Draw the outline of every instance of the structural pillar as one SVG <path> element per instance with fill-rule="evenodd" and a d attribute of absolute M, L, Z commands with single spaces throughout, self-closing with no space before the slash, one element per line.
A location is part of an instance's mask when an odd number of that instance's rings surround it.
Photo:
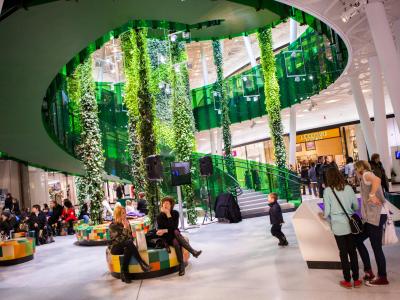
<path fill-rule="evenodd" d="M 215 137 L 215 133 L 213 129 L 211 129 L 209 130 L 210 138 L 210 148 L 211 148 L 210 150 L 212 155 L 215 155 L 216 153 L 216 148 Z"/>
<path fill-rule="evenodd" d="M 298 23 L 293 19 L 290 19 L 290 37 L 289 42 L 290 44 L 297 40 Z"/>
<path fill-rule="evenodd" d="M 209 84 L 208 75 L 207 61 L 206 58 L 204 51 L 203 46 L 201 46 L 201 58 L 202 70 L 203 80 L 204 86 Z"/>
<path fill-rule="evenodd" d="M 250 60 L 251 66 L 251 67 L 255 67 L 257 65 L 253 50 L 251 46 L 251 42 L 249 36 L 244 35 L 243 38 L 246 50 Z"/>
<path fill-rule="evenodd" d="M 375 56 L 369 58 L 369 64 L 371 73 L 372 93 L 374 113 L 375 134 L 377 143 L 377 150 L 380 155 L 381 161 L 389 179 L 391 176 L 391 155 L 389 149 L 386 115 L 385 103 L 382 76 L 378 58 Z"/>
<path fill-rule="evenodd" d="M 353 96 L 356 106 L 365 140 L 369 154 L 376 153 L 377 151 L 375 135 L 371 121 L 369 115 L 365 101 L 363 93 L 361 89 L 360 82 L 358 76 L 354 74 L 350 76 L 350 81 L 352 89 Z"/>
<path fill-rule="evenodd" d="M 358 153 L 358 159 L 360 160 L 364 160 L 368 161 L 368 157 L 367 148 L 364 137 L 362 129 L 360 124 L 357 124 L 355 127 L 356 141 Z"/>
<path fill-rule="evenodd" d="M 396 42 L 397 51 L 400 58 L 400 19 L 399 19 L 395 21 L 393 25 L 393 31 Z"/>
<path fill-rule="evenodd" d="M 0 14 L 2 11 L 2 7 L 4 3 L 4 0 L 0 0 Z"/>
<path fill-rule="evenodd" d="M 382 70 L 395 115 L 395 119 L 400 129 L 400 58 L 393 39 L 392 33 L 385 9 L 384 4 L 380 2 L 371 2 L 366 5 L 366 14 L 375 47 Z"/>
<path fill-rule="evenodd" d="M 217 128 L 217 141 L 216 145 L 217 147 L 216 151 L 217 155 L 222 155 L 223 141 L 222 132 L 222 128 Z"/>
<path fill-rule="evenodd" d="M 296 167 L 296 105 L 292 105 L 290 108 L 290 114 L 289 143 L 289 164 L 293 166 L 294 167 Z"/>

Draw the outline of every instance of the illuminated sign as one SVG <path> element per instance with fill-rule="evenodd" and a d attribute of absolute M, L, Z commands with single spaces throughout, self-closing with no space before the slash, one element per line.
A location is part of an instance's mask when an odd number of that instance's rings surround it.
<path fill-rule="evenodd" d="M 297 135 L 296 138 L 296 143 L 301 143 L 319 140 L 327 139 L 337 137 L 341 136 L 340 135 L 339 127 L 334 129 L 324 130 L 323 131 L 313 132 L 305 134 Z"/>

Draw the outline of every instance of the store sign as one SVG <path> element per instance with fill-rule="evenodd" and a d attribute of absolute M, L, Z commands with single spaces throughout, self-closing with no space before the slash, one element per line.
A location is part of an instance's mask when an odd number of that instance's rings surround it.
<path fill-rule="evenodd" d="M 296 143 L 301 143 L 313 141 L 339 137 L 340 135 L 339 127 L 334 129 L 324 130 L 323 131 L 313 132 L 296 136 Z"/>

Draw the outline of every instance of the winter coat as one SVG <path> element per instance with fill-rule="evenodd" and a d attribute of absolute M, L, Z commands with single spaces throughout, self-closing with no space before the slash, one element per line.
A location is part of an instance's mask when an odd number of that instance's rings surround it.
<path fill-rule="evenodd" d="M 282 212 L 280 205 L 276 200 L 275 202 L 271 203 L 269 203 L 270 208 L 269 213 L 270 221 L 271 225 L 279 225 L 283 223 L 284 223 Z"/>
<path fill-rule="evenodd" d="M 171 218 L 168 218 L 166 214 L 164 213 L 160 213 L 157 217 L 157 221 L 158 229 L 166 229 L 169 231 L 162 236 L 160 237 L 164 238 L 172 246 L 172 242 L 175 237 L 175 233 L 173 232 L 176 230 L 180 230 L 178 229 L 179 223 L 179 212 L 175 210 L 174 209 L 171 213 Z"/>
<path fill-rule="evenodd" d="M 61 216 L 63 220 L 63 221 L 67 222 L 72 221 L 77 221 L 77 218 L 75 214 L 75 210 L 72 208 L 71 208 L 66 209 L 68 210 L 64 209 Z"/>
<path fill-rule="evenodd" d="M 34 229 L 42 230 L 45 226 L 47 221 L 46 220 L 46 215 L 41 211 L 40 211 L 37 216 L 36 214 L 32 212 L 29 217 L 27 222 L 30 230 L 36 230 Z M 35 223 L 38 224 L 38 227 L 35 227 L 34 225 Z"/>

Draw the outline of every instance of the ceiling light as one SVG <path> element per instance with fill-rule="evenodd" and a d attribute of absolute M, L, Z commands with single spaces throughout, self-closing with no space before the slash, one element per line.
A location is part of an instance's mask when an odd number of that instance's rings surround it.
<path fill-rule="evenodd" d="M 361 12 L 365 7 L 365 6 L 368 2 L 368 0 L 358 0 L 360 1 L 356 1 L 354 4 L 350 4 L 350 7 L 345 9 L 341 16 L 341 18 L 342 22 L 346 23 L 350 21 L 353 17 Z"/>
<path fill-rule="evenodd" d="M 325 101 L 325 103 L 334 103 L 340 101 L 337 99 L 333 99 Z"/>

